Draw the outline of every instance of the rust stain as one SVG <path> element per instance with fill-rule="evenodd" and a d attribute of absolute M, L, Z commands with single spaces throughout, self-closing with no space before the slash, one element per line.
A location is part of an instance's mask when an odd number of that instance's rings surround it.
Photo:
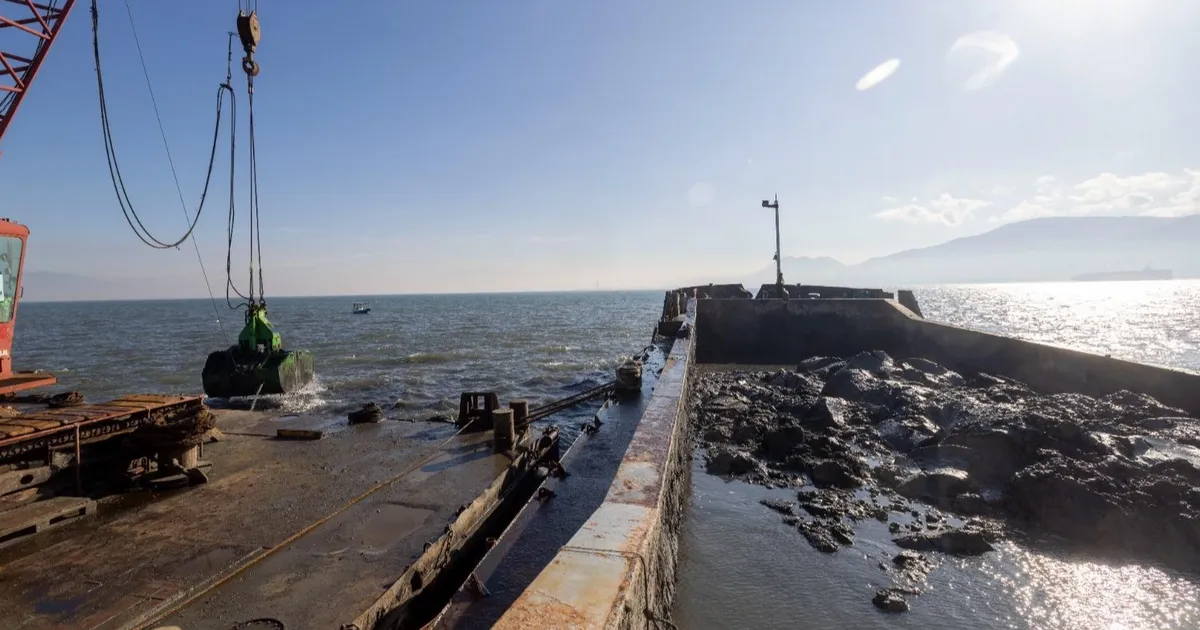
<path fill-rule="evenodd" d="M 636 564 L 640 564 L 641 558 L 641 552 L 646 546 L 648 533 L 651 529 L 654 521 L 658 519 L 659 511 L 655 510 L 649 513 L 648 518 L 639 520 L 630 533 L 626 540 L 626 544 L 622 546 L 621 552 L 628 554 L 633 554 L 637 556 L 635 566 L 636 571 Z"/>
<path fill-rule="evenodd" d="M 556 600 L 534 603 L 528 602 L 522 596 L 493 627 L 501 629 L 508 628 L 515 630 L 527 630 L 532 628 L 581 629 L 589 627 L 589 618 L 568 604 Z"/>

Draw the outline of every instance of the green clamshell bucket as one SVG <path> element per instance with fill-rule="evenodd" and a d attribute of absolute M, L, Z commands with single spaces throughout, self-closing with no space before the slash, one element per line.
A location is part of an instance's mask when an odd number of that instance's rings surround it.
<path fill-rule="evenodd" d="M 216 351 L 210 354 L 202 372 L 203 387 L 206 395 L 215 398 L 230 398 L 234 397 L 293 393 L 311 382 L 314 375 L 312 354 L 302 350 L 278 350 L 270 353 L 242 354 L 236 345 L 227 350 Z"/>
<path fill-rule="evenodd" d="M 247 311 L 247 322 L 238 339 L 238 345 L 211 353 L 206 361 L 202 374 L 204 392 L 208 397 L 221 398 L 292 393 L 309 384 L 314 376 L 313 357 L 305 350 L 283 350 L 280 334 L 274 331 L 266 317 L 265 305 L 255 304 Z"/>

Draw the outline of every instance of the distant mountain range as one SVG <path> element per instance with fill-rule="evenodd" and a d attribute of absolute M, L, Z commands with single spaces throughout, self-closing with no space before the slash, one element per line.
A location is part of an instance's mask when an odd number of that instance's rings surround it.
<path fill-rule="evenodd" d="M 1200 278 L 1200 214 L 1176 218 L 1140 217 L 1084 217 L 1035 219 L 1004 225 L 983 234 L 955 239 L 936 246 L 904 251 L 850 265 L 828 257 L 784 257 L 783 268 L 786 282 L 887 287 L 925 284 L 958 283 L 1067 281 L 1081 274 L 1138 270 L 1148 267 L 1172 270 L 1174 278 Z M 197 276 L 106 280 L 68 273 L 27 271 L 24 281 L 25 298 L 34 301 L 101 300 L 164 298 L 194 298 L 207 295 L 203 283 Z M 773 263 L 752 274 L 724 278 L 699 278 L 679 285 L 733 282 L 754 286 L 774 281 L 775 271 Z"/>
<path fill-rule="evenodd" d="M 206 295 L 204 284 L 198 280 L 173 277 L 153 278 L 134 278 L 118 280 L 107 280 L 69 273 L 38 271 L 26 271 L 22 282 L 24 298 L 30 301 L 85 301 L 194 298 Z"/>
<path fill-rule="evenodd" d="M 1072 217 L 1035 219 L 1004 225 L 979 235 L 955 239 L 939 245 L 903 251 L 849 266 L 829 257 L 784 257 L 783 271 L 786 281 L 819 284 L 877 285 L 887 286 L 947 283 L 1066 281 L 1082 273 L 1138 270 L 1149 267 L 1172 270 L 1176 278 L 1200 277 L 1200 214 L 1174 218 L 1146 217 Z M 773 263 L 748 277 L 734 280 L 756 285 L 774 281 L 775 271 Z"/>

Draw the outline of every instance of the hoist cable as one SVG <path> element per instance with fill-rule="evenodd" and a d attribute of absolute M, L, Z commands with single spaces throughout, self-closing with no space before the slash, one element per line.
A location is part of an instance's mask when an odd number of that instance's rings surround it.
<path fill-rule="evenodd" d="M 129 0 L 125 0 L 125 6 L 139 60 L 154 111 L 167 159 L 172 175 L 183 215 L 186 223 L 191 223 L 178 175 L 175 167 L 164 127 L 138 35 Z M 228 342 L 228 336 L 224 328 L 223 323 L 195 235 L 192 233 L 190 238 L 198 261 L 214 313 L 223 338 Z M 222 107 L 223 88 L 218 89 L 217 127 L 218 134 Z M 215 157 L 217 140 L 215 136 L 210 161 Z M 207 192 L 207 185 L 201 200 L 201 205 Z"/>
<path fill-rule="evenodd" d="M 236 223 L 236 104 L 235 92 L 232 87 L 232 45 L 234 33 L 230 32 L 228 36 L 227 65 L 226 80 L 222 87 L 228 89 L 231 97 L 230 164 L 229 187 L 229 202 L 227 226 L 226 286 L 225 290 L 227 306 L 231 309 L 237 309 L 250 304 L 250 298 L 242 293 L 233 282 L 232 267 L 233 236 L 235 231 Z M 232 304 L 230 290 L 244 301 L 238 304 Z"/>
<path fill-rule="evenodd" d="M 265 301 L 265 289 L 263 281 L 263 264 L 261 246 L 261 225 L 258 192 L 254 107 L 253 77 L 248 77 L 249 139 L 249 149 L 252 227 L 252 246 L 255 252 L 252 264 L 252 270 L 257 266 L 258 280 L 257 286 L 259 302 Z"/>
<path fill-rule="evenodd" d="M 141 221 L 128 195 L 118 163 L 110 125 L 104 87 L 99 42 L 98 11 L 97 0 L 92 0 L 91 8 L 93 39 L 93 52 L 96 72 L 102 131 L 111 180 L 125 219 L 138 238 L 147 245 L 156 249 L 165 249 L 176 248 L 192 235 L 202 213 L 209 186 L 215 161 L 216 148 L 219 137 L 221 113 L 224 87 L 218 90 L 218 110 L 213 143 L 204 186 L 195 217 L 191 220 L 187 231 L 182 237 L 172 243 L 168 243 L 154 237 Z"/>

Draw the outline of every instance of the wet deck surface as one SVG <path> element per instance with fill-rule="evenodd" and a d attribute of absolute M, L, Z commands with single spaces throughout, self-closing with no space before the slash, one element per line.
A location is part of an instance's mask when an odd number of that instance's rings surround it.
<path fill-rule="evenodd" d="M 222 630 L 252 618 L 274 617 L 290 628 L 334 628 L 351 620 L 372 603 L 421 551 L 424 543 L 440 535 L 456 510 L 479 494 L 508 463 L 507 458 L 491 455 L 489 434 L 468 434 L 444 443 L 455 431 L 454 426 L 388 421 L 375 425 L 346 426 L 344 418 L 308 418 L 283 421 L 261 414 L 223 411 L 217 426 L 228 433 L 222 442 L 206 445 L 203 459 L 213 462 L 209 484 L 173 493 L 153 502 L 111 509 L 0 552 L 0 628 L 91 629 L 138 627 L 169 613 L 158 625 Z M 323 429 L 327 437 L 316 441 L 285 441 L 266 437 L 283 427 Z M 375 486 L 419 464 L 412 473 L 331 518 L 327 518 Z"/>
<path fill-rule="evenodd" d="M 656 378 L 654 374 L 663 364 L 665 357 L 659 350 L 645 363 L 642 396 L 605 408 L 600 415 L 604 424 L 596 433 L 582 433 L 563 458 L 563 465 L 569 474 L 566 479 L 550 484 L 557 496 L 543 503 L 531 502 L 474 573 L 489 593 L 485 598 L 464 597 L 461 593 L 449 607 L 437 627 L 471 629 L 492 627 L 524 591 L 589 519 L 606 498 L 651 395 Z"/>

